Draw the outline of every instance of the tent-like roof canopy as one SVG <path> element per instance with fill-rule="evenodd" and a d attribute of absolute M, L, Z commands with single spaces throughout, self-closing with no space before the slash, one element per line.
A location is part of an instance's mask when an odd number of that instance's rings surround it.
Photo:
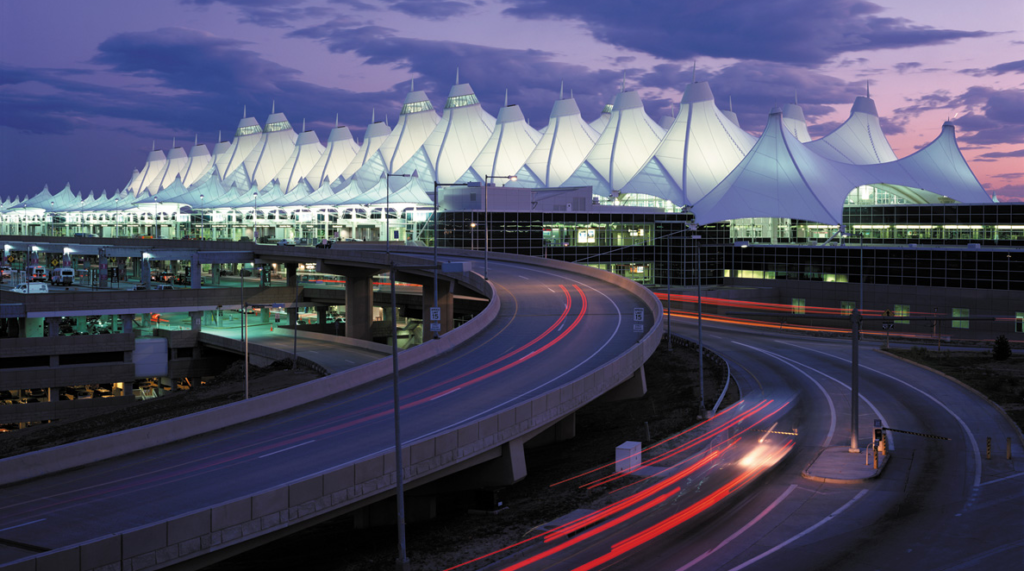
<path fill-rule="evenodd" d="M 679 205 L 693 204 L 705 196 L 732 171 L 754 145 L 754 138 L 733 123 L 716 107 L 710 86 L 706 82 L 690 83 L 684 93 L 679 113 L 651 157 L 635 176 L 621 189 L 621 193 L 637 193 L 660 197 Z"/>
<path fill-rule="evenodd" d="M 534 187 L 554 187 L 561 186 L 581 164 L 593 147 L 600 135 L 582 119 L 579 109 L 574 98 L 555 100 L 550 116 L 549 123 L 540 140 L 517 173 L 519 186 Z"/>
<path fill-rule="evenodd" d="M 617 95 L 608 125 L 583 163 L 565 182 L 564 186 L 591 186 L 595 194 L 610 196 L 618 191 L 642 168 L 665 134 L 664 130 L 646 114 L 641 98 L 636 91 L 622 91 Z"/>
<path fill-rule="evenodd" d="M 468 170 L 459 179 L 458 183 L 485 182 L 485 176 L 489 177 L 495 186 L 502 186 L 508 182 L 507 176 L 515 176 L 536 146 L 541 137 L 540 133 L 527 124 L 521 109 L 516 105 L 507 105 L 499 110 L 495 128 L 487 142 Z"/>
<path fill-rule="evenodd" d="M 891 148 L 881 128 L 874 100 L 867 97 L 857 97 L 852 107 L 850 117 L 836 130 L 820 139 L 807 143 L 807 146 L 823 157 L 833 160 L 855 164 L 874 164 L 895 161 L 897 157 Z"/>
<path fill-rule="evenodd" d="M 359 145 L 355 143 L 353 136 L 347 126 L 340 126 L 336 125 L 328 136 L 326 148 L 318 160 L 305 177 L 314 188 L 318 188 L 322 185 L 333 183 L 340 178 L 346 168 L 356 156 L 359 150 Z"/>
<path fill-rule="evenodd" d="M 783 126 L 783 112 L 775 108 L 771 114 L 763 134 L 745 158 L 714 190 L 692 207 L 698 225 L 731 219 L 764 217 L 802 219 L 841 226 L 843 204 L 851 191 L 862 185 L 887 184 L 922 189 L 963 202 L 992 202 L 970 170 L 958 149 L 952 124 L 947 122 L 938 138 L 914 154 L 899 160 L 883 164 L 857 165 L 830 160 L 819 155 L 800 141 Z"/>

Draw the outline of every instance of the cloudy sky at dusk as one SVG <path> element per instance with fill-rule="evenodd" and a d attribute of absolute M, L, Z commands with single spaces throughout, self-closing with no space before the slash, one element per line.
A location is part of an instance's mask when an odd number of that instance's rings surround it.
<path fill-rule="evenodd" d="M 152 144 L 167 150 L 175 137 L 188 149 L 195 137 L 207 145 L 232 136 L 244 107 L 263 123 L 274 101 L 298 129 L 303 120 L 324 139 L 337 114 L 359 136 L 374 111 L 393 123 L 412 79 L 440 109 L 459 67 L 461 80 L 471 84 L 488 112 L 496 115 L 506 90 L 536 128 L 545 124 L 561 82 L 574 93 L 586 120 L 593 120 L 624 82 L 642 93 L 648 114 L 657 119 L 672 112 L 696 67 L 697 80 L 709 81 L 720 107 L 732 105 L 745 129 L 759 134 L 772 106 L 798 99 L 817 138 L 839 125 L 869 79 L 885 132 L 898 156 L 905 156 L 938 136 L 943 121 L 953 117 L 962 150 L 984 186 L 1002 200 L 1024 200 L 1024 6 L 1020 0 L 988 0 L 976 3 L 931 0 L 383 0 L 0 0 L 0 196 L 35 194 L 48 184 L 55 192 L 69 182 L 75 192 L 121 189 L 143 163 Z"/>

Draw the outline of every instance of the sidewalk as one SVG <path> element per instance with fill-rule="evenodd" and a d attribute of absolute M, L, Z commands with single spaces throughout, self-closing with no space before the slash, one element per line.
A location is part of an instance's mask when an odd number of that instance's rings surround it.
<path fill-rule="evenodd" d="M 873 451 L 868 447 L 863 448 L 859 453 L 851 453 L 848 446 L 834 446 L 821 449 L 820 453 L 802 473 L 802 477 L 816 481 L 830 483 L 862 483 L 871 479 L 877 478 L 885 467 L 891 455 L 878 455 L 878 469 L 873 468 Z"/>

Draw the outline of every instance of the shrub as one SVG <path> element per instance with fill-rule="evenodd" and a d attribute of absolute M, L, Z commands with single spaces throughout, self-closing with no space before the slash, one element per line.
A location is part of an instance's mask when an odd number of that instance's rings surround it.
<path fill-rule="evenodd" d="M 1004 335 L 1000 335 L 995 339 L 992 351 L 993 359 L 998 361 L 1007 360 L 1011 357 L 1012 351 L 1008 340 Z"/>

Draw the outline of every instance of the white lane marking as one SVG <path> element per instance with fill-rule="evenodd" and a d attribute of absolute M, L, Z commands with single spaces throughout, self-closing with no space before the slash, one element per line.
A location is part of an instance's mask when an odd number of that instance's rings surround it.
<path fill-rule="evenodd" d="M 733 534 L 724 540 L 715 547 L 696 558 L 686 565 L 676 570 L 679 571 L 685 571 L 719 550 L 734 540 L 758 522 L 776 507 L 798 487 L 795 483 L 786 490 L 771 504 L 767 507 L 757 516 Z"/>
<path fill-rule="evenodd" d="M 888 374 L 864 365 L 859 365 L 863 368 L 894 380 L 920 393 L 930 399 L 941 407 L 957 420 L 963 430 L 967 435 L 968 439 L 973 449 L 975 469 L 974 487 L 981 486 L 981 479 L 982 467 L 980 455 L 980 450 L 976 439 L 965 422 L 948 407 L 943 403 L 930 394 L 900 379 Z M 845 362 L 850 362 L 849 360 L 822 352 L 810 349 L 806 349 L 811 351 L 818 352 L 827 356 L 839 359 Z"/>
<path fill-rule="evenodd" d="M 552 288 L 548 287 L 547 289 L 553 293 L 557 293 Z"/>
<path fill-rule="evenodd" d="M 27 526 L 36 523 L 41 522 L 46 520 L 48 518 L 42 518 L 36 520 L 9 527 L 1 529 L 0 528 L 0 532 L 3 532 Z"/>
<path fill-rule="evenodd" d="M 1024 476 L 1024 472 L 1023 472 L 993 480 L 980 484 L 980 486 L 985 486 L 1021 476 Z"/>
<path fill-rule="evenodd" d="M 733 343 L 746 347 L 773 357 L 788 365 L 809 379 L 818 387 L 825 397 L 828 403 L 830 412 L 830 428 L 822 445 L 828 446 L 832 439 L 836 426 L 836 415 L 835 406 L 829 394 L 819 382 L 802 370 L 797 367 L 780 356 L 758 348 L 735 341 Z"/>
<path fill-rule="evenodd" d="M 863 391 L 860 391 L 860 399 L 864 401 L 872 410 L 884 426 L 888 426 L 888 422 L 873 403 L 869 399 L 864 396 Z M 835 382 L 849 391 L 852 391 L 851 386 L 825 373 L 806 365 L 802 365 L 809 369 Z M 894 434 L 890 432 L 887 437 L 887 446 L 891 451 L 896 449 Z M 781 359 L 789 359 L 785 357 L 777 357 Z M 798 362 L 794 360 L 792 362 Z"/>
<path fill-rule="evenodd" d="M 754 558 L 747 561 L 739 566 L 734 567 L 729 571 L 737 571 L 746 567 L 781 549 L 807 535 L 834 518 L 840 514 L 869 492 L 865 489 L 860 491 L 856 496 L 837 510 L 816 524 L 784 542 L 761 554 Z"/>
<path fill-rule="evenodd" d="M 953 567 L 948 567 L 946 571 L 956 571 L 964 569 L 976 568 L 978 563 L 984 559 L 1024 545 L 1024 540 L 1017 541 L 999 546 L 984 552 Z"/>
<path fill-rule="evenodd" d="M 287 451 L 309 444 L 315 442 L 315 440 L 309 440 L 290 447 L 286 448 L 273 452 L 260 456 L 258 458 L 264 458 Z"/>
<path fill-rule="evenodd" d="M 520 275 L 517 276 L 525 280 L 529 280 L 529 278 L 527 278 L 527 277 L 520 274 Z"/>

